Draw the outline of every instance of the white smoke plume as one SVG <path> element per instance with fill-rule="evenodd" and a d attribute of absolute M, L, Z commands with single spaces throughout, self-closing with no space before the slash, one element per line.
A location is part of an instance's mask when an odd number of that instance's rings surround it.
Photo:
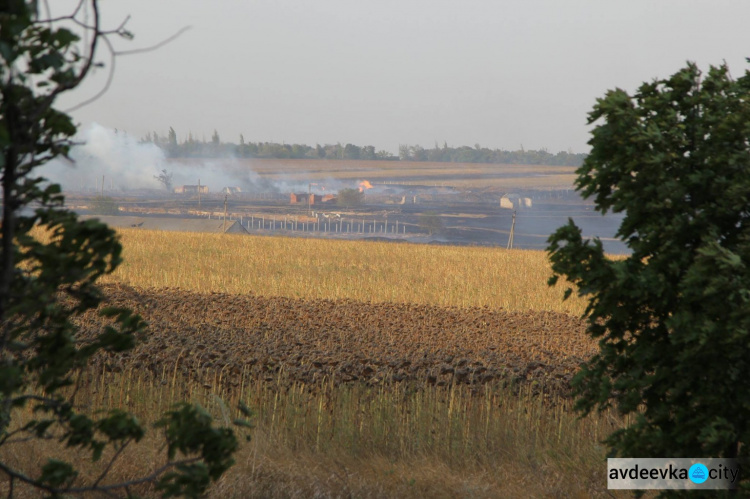
<path fill-rule="evenodd" d="M 71 191 L 93 191 L 102 186 L 102 177 L 104 177 L 104 191 L 120 191 L 136 189 L 159 189 L 162 185 L 153 177 L 163 169 L 169 169 L 163 151 L 154 144 L 140 142 L 128 134 L 109 129 L 95 123 L 79 131 L 73 140 L 81 144 L 72 147 L 70 152 L 71 162 L 58 158 L 45 165 L 39 170 L 39 174 L 52 182 L 61 184 L 63 189 Z"/>
<path fill-rule="evenodd" d="M 40 168 L 38 174 L 50 181 L 61 185 L 65 191 L 100 193 L 103 179 L 104 195 L 116 195 L 141 190 L 150 190 L 146 195 L 166 193 L 163 186 L 155 177 L 165 170 L 172 175 L 172 187 L 200 184 L 208 187 L 211 193 L 219 193 L 224 187 L 237 186 L 244 192 L 274 193 L 305 192 L 309 190 L 317 194 L 335 193 L 342 188 L 356 188 L 360 181 L 344 181 L 333 179 L 301 180 L 297 178 L 277 177 L 273 179 L 262 178 L 246 161 L 231 157 L 215 159 L 168 160 L 162 149 L 152 143 L 144 143 L 124 132 L 110 129 L 95 123 L 80 130 L 73 140 L 79 144 L 70 149 L 71 162 L 59 157 Z"/>

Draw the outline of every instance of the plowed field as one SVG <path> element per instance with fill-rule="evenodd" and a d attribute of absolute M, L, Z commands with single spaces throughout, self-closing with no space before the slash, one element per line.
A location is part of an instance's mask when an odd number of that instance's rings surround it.
<path fill-rule="evenodd" d="M 475 384 L 506 380 L 522 382 L 536 381 L 550 389 L 565 389 L 578 364 L 596 351 L 596 344 L 585 336 L 583 322 L 568 315 L 550 312 L 509 312 L 487 308 L 450 308 L 405 304 L 381 304 L 342 300 L 299 300 L 287 298 L 221 294 L 201 294 L 175 289 L 140 289 L 119 285 L 105 286 L 108 305 L 128 307 L 141 314 L 150 324 L 147 340 L 123 356 L 98 357 L 96 365 L 107 370 L 137 369 L 158 378 L 176 372 L 194 379 L 215 380 L 217 371 L 221 371 L 223 383 L 236 385 L 242 377 L 274 383 L 280 380 L 315 384 L 325 379 L 337 383 L 358 381 L 375 384 L 399 381 L 442 385 L 453 382 Z M 84 334 L 97 330 L 104 320 L 90 312 L 81 321 Z"/>

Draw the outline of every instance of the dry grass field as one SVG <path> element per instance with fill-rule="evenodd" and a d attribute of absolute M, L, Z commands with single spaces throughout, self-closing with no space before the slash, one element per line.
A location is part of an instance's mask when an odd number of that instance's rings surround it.
<path fill-rule="evenodd" d="M 109 281 L 143 287 L 170 287 L 202 292 L 215 292 L 311 299 L 350 299 L 359 301 L 425 304 L 446 307 L 487 307 L 512 311 L 551 311 L 580 316 L 585 308 L 585 301 L 574 296 L 563 303 L 564 286 L 551 288 L 545 283 L 552 273 L 545 253 L 536 251 L 506 250 L 501 248 L 463 247 L 275 237 L 251 237 L 202 233 L 181 233 L 122 229 L 121 233 L 125 261 Z"/>
<path fill-rule="evenodd" d="M 230 422 L 241 399 L 256 412 L 252 440 L 241 448 L 235 465 L 209 493 L 215 497 L 607 497 L 604 450 L 598 441 L 623 422 L 609 412 L 578 420 L 568 397 L 568 382 L 579 362 L 595 351 L 595 344 L 585 336 L 579 317 L 585 304 L 580 297 L 561 302 L 563 289 L 546 286 L 550 271 L 545 253 L 484 248 L 121 230 L 125 262 L 104 286 L 108 304 L 132 307 L 151 324 L 146 341 L 124 356 L 100 355 L 84 376 L 77 400 L 85 411 L 125 407 L 150 422 L 177 400 L 200 402 L 221 422 Z M 160 465 L 164 456 L 155 441 L 132 451 L 113 472 L 115 478 L 134 477 Z M 2 456 L 28 470 L 50 455 L 76 456 L 47 442 Z M 80 318 L 83 335 L 97 331 L 104 322 L 93 313 Z M 81 484 L 95 478 L 95 467 L 84 469 Z M 138 492 L 149 497 L 152 491 L 146 487 Z M 19 423 L 32 416 L 21 413 Z"/>
<path fill-rule="evenodd" d="M 238 172 L 253 171 L 262 179 L 309 182 L 322 181 L 333 179 L 346 180 L 358 180 L 367 179 L 373 181 L 384 179 L 391 181 L 411 181 L 418 178 L 419 183 L 430 185 L 448 185 L 460 188 L 494 189 L 572 189 L 576 167 L 532 165 L 513 165 L 470 163 L 344 160 L 254 159 L 210 160 L 181 158 L 169 160 L 176 169 L 183 165 L 201 165 L 207 162 L 221 164 L 226 168 Z"/>

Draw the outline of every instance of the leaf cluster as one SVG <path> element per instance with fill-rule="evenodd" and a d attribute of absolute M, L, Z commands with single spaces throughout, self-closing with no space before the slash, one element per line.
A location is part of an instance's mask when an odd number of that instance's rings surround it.
<path fill-rule="evenodd" d="M 362 205 L 364 202 L 364 193 L 360 190 L 356 188 L 345 188 L 338 191 L 337 199 L 336 201 L 338 205 L 345 207 L 353 207 Z"/>
<path fill-rule="evenodd" d="M 106 196 L 98 196 L 92 200 L 89 207 L 89 211 L 94 214 L 103 215 L 115 215 L 119 213 L 119 206 L 113 198 Z"/>
<path fill-rule="evenodd" d="M 427 211 L 420 215 L 418 224 L 421 229 L 425 231 L 430 235 L 440 234 L 443 231 L 444 227 L 442 220 L 436 212 L 432 211 Z"/>
<path fill-rule="evenodd" d="M 31 440 L 50 440 L 89 455 L 93 461 L 100 461 L 106 449 L 113 451 L 93 484 L 81 485 L 74 464 L 49 458 L 32 477 L 0 460 L 0 473 L 7 477 L 12 498 L 15 483 L 23 483 L 51 496 L 96 492 L 111 495 L 121 491 L 131 495 L 130 488 L 140 483 L 156 482 L 165 495 L 198 496 L 231 465 L 237 442 L 231 429 L 213 427 L 211 417 L 201 408 L 182 404 L 162 419 L 169 451 L 166 463 L 149 475 L 123 483 L 111 483 L 106 477 L 124 450 L 142 439 L 146 429 L 133 415 L 118 409 L 90 416 L 82 412 L 77 396 L 86 367 L 95 354 L 116 354 L 132 348 L 145 334 L 147 324 L 130 310 L 103 306 L 103 296 L 96 284 L 98 279 L 113 272 L 122 261 L 122 249 L 114 230 L 95 220 L 79 221 L 75 213 L 65 209 L 60 188 L 35 175 L 34 169 L 55 157 L 67 154 L 76 130 L 69 116 L 52 108 L 56 96 L 79 85 L 91 67 L 97 39 L 105 36 L 99 27 L 97 1 L 90 1 L 95 24 L 87 26 L 73 15 L 62 18 L 90 31 L 91 45 L 81 48 L 78 35 L 52 21 L 37 19 L 36 1 L 6 1 L 0 14 L 0 167 L 2 171 L 2 219 L 0 223 L 0 447 L 18 451 Z M 83 337 L 76 327 L 75 318 L 96 308 L 111 321 L 99 333 Z M 34 419 L 21 425 L 13 421 L 23 408 L 30 408 Z"/>
<path fill-rule="evenodd" d="M 590 300 L 586 312 L 589 333 L 600 341 L 600 352 L 583 365 L 574 382 L 579 407 L 583 412 L 615 406 L 624 414 L 636 414 L 634 423 L 608 437 L 612 454 L 627 457 L 747 457 L 750 438 L 750 272 L 750 73 L 734 80 L 725 66 L 711 68 L 704 76 L 693 63 L 669 78 L 643 84 L 633 96 L 617 88 L 598 100 L 588 119 L 593 125 L 590 154 L 579 169 L 576 184 L 583 196 L 594 199 L 597 211 L 625 213 L 617 235 L 632 250 L 628 258 L 612 260 L 605 255 L 599 240 L 585 240 L 572 220 L 550 237 L 548 250 L 554 273 L 550 285 L 564 277 Z"/>

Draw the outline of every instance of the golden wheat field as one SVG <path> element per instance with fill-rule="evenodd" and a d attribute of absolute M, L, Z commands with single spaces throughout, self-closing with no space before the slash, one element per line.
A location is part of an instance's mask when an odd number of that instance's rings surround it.
<path fill-rule="evenodd" d="M 550 270 L 545 253 L 503 249 L 128 230 L 119 230 L 125 262 L 104 283 L 105 305 L 130 307 L 150 323 L 143 342 L 127 354 L 98 354 L 75 390 L 82 408 L 91 413 L 125 407 L 144 421 L 153 421 L 175 401 L 186 400 L 204 405 L 221 425 L 237 415 L 235 407 L 240 400 L 256 411 L 251 441 L 240 448 L 236 464 L 209 492 L 209 497 L 581 497 L 607 496 L 602 438 L 624 423 L 610 411 L 580 419 L 571 408 L 568 384 L 579 363 L 596 350 L 596 343 L 585 335 L 581 316 L 586 301 L 575 296 L 563 303 L 564 286 L 547 287 Z M 112 468 L 113 480 L 141 475 L 159 466 L 164 452 L 154 438 Z M 4 458 L 30 472 L 51 455 L 81 460 L 74 452 L 46 441 Z M 77 320 L 84 338 L 101 330 L 106 321 L 91 311 Z M 79 483 L 89 483 L 97 478 L 96 465 L 86 465 Z M 155 491 L 145 484 L 137 493 L 151 497 Z M 23 413 L 19 423 L 34 416 Z"/>
<path fill-rule="evenodd" d="M 373 384 L 404 381 L 442 386 L 456 383 L 481 384 L 501 380 L 516 382 L 535 381 L 563 392 L 580 362 L 595 352 L 596 344 L 584 334 L 584 322 L 574 315 L 584 304 L 580 298 L 562 302 L 562 290 L 545 285 L 550 272 L 545 253 L 530 251 L 385 243 L 121 230 L 125 261 L 106 288 L 109 304 L 134 309 L 150 323 L 149 339 L 128 355 L 100 361 L 105 370 L 133 368 L 157 377 L 176 370 L 186 377 L 212 383 L 218 371 L 224 383 L 240 384 L 254 378 L 274 382 L 281 371 L 286 382 L 319 383 L 322 379 Z M 93 312 L 82 318 L 82 330 L 96 332 L 102 323 Z"/>
<path fill-rule="evenodd" d="M 575 296 L 563 302 L 564 284 L 553 288 L 545 284 L 552 273 L 545 252 L 496 248 L 419 245 L 415 244 L 270 237 L 255 237 L 202 233 L 182 233 L 123 229 L 119 231 L 124 249 L 124 262 L 108 281 L 141 287 L 176 288 L 192 291 L 312 299 L 346 299 L 369 302 L 411 303 L 449 307 L 489 307 L 495 310 L 518 311 L 552 311 L 579 317 L 585 308 L 586 301 Z"/>

